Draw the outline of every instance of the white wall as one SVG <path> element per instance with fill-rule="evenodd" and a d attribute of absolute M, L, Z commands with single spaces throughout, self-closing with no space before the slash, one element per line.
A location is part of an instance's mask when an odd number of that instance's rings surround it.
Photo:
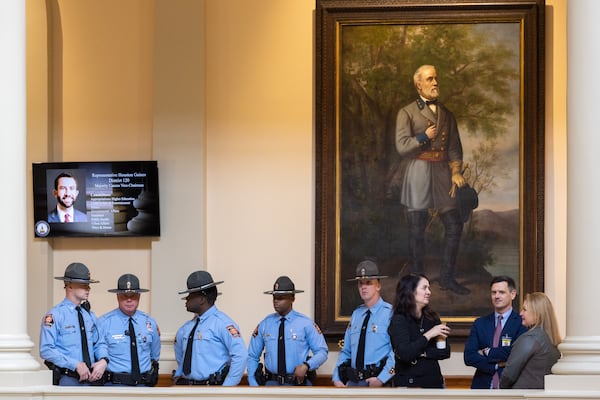
<path fill-rule="evenodd" d="M 314 7 L 309 1 L 265 1 L 222 0 L 207 2 L 207 224 L 207 268 L 217 278 L 226 280 L 218 304 L 238 320 L 244 335 L 248 337 L 258 322 L 272 310 L 271 298 L 261 293 L 270 289 L 278 275 L 289 275 L 298 288 L 307 291 L 296 296 L 295 307 L 302 312 L 313 315 L 314 282 L 313 261 L 313 214 L 314 192 L 313 186 L 312 55 L 312 11 Z"/>
<path fill-rule="evenodd" d="M 70 0 L 50 1 L 52 47 L 49 52 L 49 67 L 51 83 L 49 94 L 52 101 L 48 116 L 51 123 L 48 138 L 48 160 L 36 157 L 31 161 L 79 161 L 152 159 L 153 75 L 153 46 L 154 42 L 153 3 L 142 0 L 117 1 L 113 0 L 102 2 Z M 51 276 L 61 276 L 69 262 L 81 261 L 89 267 L 94 278 L 101 282 L 93 287 L 91 301 L 97 313 L 104 313 L 116 305 L 115 297 L 106 293 L 107 289 L 113 288 L 119 275 L 128 272 L 138 274 L 142 285 L 150 285 L 150 249 L 152 241 L 147 239 L 75 239 L 58 238 L 46 240 L 50 248 L 48 260 Z M 56 303 L 64 297 L 62 282 L 54 280 L 52 302 Z M 35 239 L 33 243 L 45 241 Z M 142 307 L 148 306 L 143 300 Z"/>

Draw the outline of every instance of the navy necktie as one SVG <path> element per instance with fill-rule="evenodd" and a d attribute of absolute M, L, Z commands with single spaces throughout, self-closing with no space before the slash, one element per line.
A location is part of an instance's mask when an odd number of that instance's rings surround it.
<path fill-rule="evenodd" d="M 285 329 L 284 325 L 285 321 L 285 317 L 281 317 L 280 321 L 278 341 L 278 375 L 282 376 L 286 376 L 287 372 L 286 367 L 285 342 Z"/>
<path fill-rule="evenodd" d="M 137 349 L 136 336 L 132 317 L 130 317 L 129 320 L 130 349 L 131 355 L 131 363 L 132 367 L 131 370 L 132 378 L 135 382 L 139 383 L 141 381 L 141 377 L 139 361 Z"/>
<path fill-rule="evenodd" d="M 364 362 L 365 350 L 366 334 L 368 323 L 371 315 L 370 310 L 367 310 L 361 329 L 359 340 L 357 353 L 356 360 L 356 370 L 364 370 Z"/>
<path fill-rule="evenodd" d="M 83 360 L 88 367 L 91 368 L 91 361 L 89 352 L 88 347 L 87 339 L 87 335 L 85 327 L 85 323 L 83 317 L 80 306 L 77 306 L 76 309 L 77 310 L 81 336 L 81 346 L 82 350 Z"/>
<path fill-rule="evenodd" d="M 191 371 L 191 363 L 192 355 L 193 341 L 194 335 L 199 322 L 199 318 L 196 318 L 196 322 L 193 328 L 188 336 L 188 340 L 183 364 L 183 375 L 189 375 Z"/>

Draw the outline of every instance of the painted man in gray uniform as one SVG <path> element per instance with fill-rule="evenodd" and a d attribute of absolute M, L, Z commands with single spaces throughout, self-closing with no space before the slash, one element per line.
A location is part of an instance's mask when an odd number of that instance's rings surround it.
<path fill-rule="evenodd" d="M 463 221 L 458 211 L 455 190 L 466 184 L 462 171 L 463 150 L 455 117 L 444 105 L 438 102 L 439 92 L 436 68 L 430 65 L 423 65 L 414 73 L 414 83 L 418 93 L 417 99 L 400 110 L 397 116 L 396 131 L 396 148 L 403 160 L 404 174 L 401 193 L 401 202 L 407 209 L 407 216 L 409 228 L 409 247 L 412 272 L 422 273 L 425 253 L 425 231 L 432 211 L 433 215 L 439 215 L 445 231 L 443 256 L 439 283 L 442 290 L 449 290 L 462 295 L 467 294 L 471 291 L 457 282 L 455 278 L 456 260 L 463 227 Z"/>

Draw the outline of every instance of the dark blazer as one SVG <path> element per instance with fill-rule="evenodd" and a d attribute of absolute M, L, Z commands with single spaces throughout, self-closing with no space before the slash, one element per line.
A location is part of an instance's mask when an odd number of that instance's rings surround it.
<path fill-rule="evenodd" d="M 74 209 L 74 221 L 72 222 L 87 222 L 87 214 L 82 212 L 77 209 Z M 60 218 L 56 209 L 54 209 L 48 213 L 48 222 L 53 223 L 61 223 Z"/>
<path fill-rule="evenodd" d="M 471 387 L 473 389 L 490 389 L 492 378 L 496 370 L 496 364 L 502 362 L 506 362 L 510 354 L 513 344 L 519 336 L 527 331 L 526 327 L 522 325 L 522 321 L 520 315 L 513 309 L 505 324 L 501 333 L 501 344 L 496 348 L 492 348 L 493 337 L 495 328 L 495 312 L 479 318 L 475 320 L 464 348 L 464 361 L 467 366 L 472 366 L 476 368 Z M 485 348 L 491 348 L 487 357 L 478 353 L 478 351 Z M 503 367 L 498 367 L 499 376 L 502 375 Z M 502 340 L 502 338 L 510 338 L 510 344 L 507 340 Z"/>
<path fill-rule="evenodd" d="M 436 349 L 436 338 L 429 341 L 422 334 L 441 322 L 439 319 L 433 320 L 425 319 L 419 320 L 399 314 L 394 314 L 388 329 L 395 357 L 395 374 L 393 378 L 393 386 L 432 388 L 444 388 L 444 379 L 441 372 L 438 360 L 450 358 L 450 347 L 448 342 L 445 349 Z"/>

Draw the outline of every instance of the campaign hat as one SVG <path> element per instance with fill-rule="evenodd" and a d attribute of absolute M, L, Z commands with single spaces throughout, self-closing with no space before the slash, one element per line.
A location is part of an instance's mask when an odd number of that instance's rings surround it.
<path fill-rule="evenodd" d="M 98 283 L 99 281 L 91 279 L 89 270 L 85 264 L 79 262 L 75 262 L 68 265 L 65 270 L 64 276 L 60 277 L 54 277 L 54 279 L 61 280 L 67 282 L 88 284 L 93 283 Z"/>
<path fill-rule="evenodd" d="M 148 292 L 150 289 L 141 289 L 139 283 L 139 279 L 135 275 L 127 273 L 118 278 L 117 288 L 113 289 L 109 289 L 108 292 L 120 294 L 127 293 L 139 293 Z"/>
<path fill-rule="evenodd" d="M 222 281 L 214 282 L 211 274 L 206 271 L 195 271 L 190 274 L 187 279 L 187 290 L 179 291 L 178 294 L 192 293 L 195 292 L 202 291 L 215 286 L 224 282 Z"/>
<path fill-rule="evenodd" d="M 293 282 L 287 275 L 278 277 L 273 286 L 273 290 L 265 291 L 264 294 L 270 294 L 274 295 L 285 294 L 290 294 L 301 293 L 305 290 L 296 290 Z"/>
<path fill-rule="evenodd" d="M 347 279 L 347 281 L 351 281 L 365 279 L 381 279 L 388 278 L 388 276 L 380 275 L 379 269 L 376 263 L 370 260 L 364 260 L 357 265 L 356 270 L 355 277 L 353 278 Z"/>

